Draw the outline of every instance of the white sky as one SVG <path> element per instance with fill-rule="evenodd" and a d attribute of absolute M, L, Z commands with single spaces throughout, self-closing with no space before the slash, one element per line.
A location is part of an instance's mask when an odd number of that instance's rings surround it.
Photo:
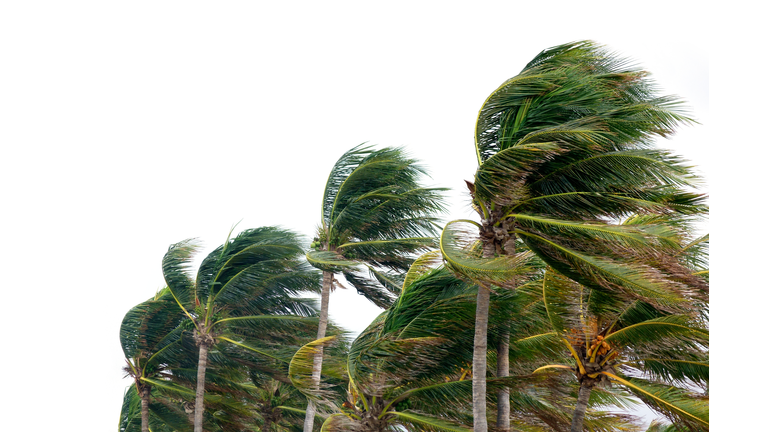
<path fill-rule="evenodd" d="M 477 2 L 471 9 L 444 2 L 387 2 L 385 7 L 359 2 L 318 2 L 80 1 L 58 2 L 4 2 L 0 7 L 0 137 L 2 144 L 2 260 L 4 312 L 0 317 L 6 336 L 2 351 L 3 389 L 13 389 L 9 400 L 0 405 L 3 428 L 106 430 L 116 428 L 124 387 L 118 329 L 124 313 L 163 286 L 160 261 L 169 244 L 191 237 L 201 237 L 208 251 L 223 242 L 233 223 L 240 229 L 277 224 L 311 236 L 319 220 L 321 193 L 331 166 L 345 150 L 365 141 L 381 146 L 404 146 L 433 172 L 432 185 L 454 188 L 448 218 L 471 217 L 462 183 L 474 174 L 473 129 L 476 114 L 488 94 L 544 48 L 574 40 L 593 39 L 635 60 L 651 71 L 665 92 L 683 96 L 700 125 L 684 128 L 671 140 L 661 143 L 690 159 L 712 185 L 714 132 L 709 93 L 709 42 L 717 43 L 707 11 L 694 2 L 633 2 L 634 8 L 616 6 L 617 2 L 554 2 L 521 8 L 512 2 Z M 331 299 L 331 318 L 355 331 L 361 331 L 379 310 L 349 290 L 336 292 Z"/>

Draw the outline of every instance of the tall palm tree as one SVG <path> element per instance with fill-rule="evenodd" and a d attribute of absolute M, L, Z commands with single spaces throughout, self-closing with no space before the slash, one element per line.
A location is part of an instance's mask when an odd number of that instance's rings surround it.
<path fill-rule="evenodd" d="M 273 227 L 244 230 L 210 253 L 201 263 L 194 281 L 187 274 L 196 246 L 193 241 L 184 241 L 171 246 L 163 259 L 163 270 L 166 282 L 175 301 L 192 324 L 195 343 L 200 348 L 197 369 L 194 420 L 194 432 L 202 432 L 206 375 L 209 351 L 218 344 L 233 345 L 262 357 L 275 358 L 275 353 L 259 341 L 270 342 L 291 337 L 292 331 L 316 320 L 308 317 L 316 313 L 309 304 L 294 297 L 303 292 L 318 290 L 319 276 L 302 258 L 303 250 L 299 236 L 289 231 Z"/>
<path fill-rule="evenodd" d="M 320 226 L 311 251 L 305 255 L 309 263 L 323 271 L 320 318 L 316 339 L 323 339 L 326 334 L 328 306 L 330 293 L 340 275 L 361 294 L 378 306 L 386 309 L 391 304 L 399 289 L 398 273 L 405 273 L 413 260 L 412 256 L 435 245 L 435 213 L 442 210 L 441 188 L 424 188 L 419 182 L 426 172 L 415 160 L 408 157 L 402 149 L 390 148 L 375 150 L 371 147 L 360 145 L 349 150 L 336 162 L 329 175 L 323 195 Z M 323 358 L 323 347 L 319 346 L 315 359 L 313 376 L 315 385 L 319 385 Z M 309 403 L 303 432 L 311 432 L 314 422 L 315 407 Z"/>
<path fill-rule="evenodd" d="M 126 392 L 126 407 L 130 407 L 133 399 L 140 399 L 140 423 L 142 432 L 149 432 L 150 400 L 152 389 L 152 381 L 156 379 L 165 380 L 163 376 L 178 361 L 178 357 L 183 354 L 180 349 L 181 331 L 178 326 L 185 317 L 174 301 L 169 290 L 165 288 L 157 293 L 154 297 L 134 307 L 126 313 L 120 328 L 120 339 L 126 362 L 125 371 L 134 381 L 135 391 Z M 126 410 L 121 416 L 121 422 L 131 417 Z"/>
<path fill-rule="evenodd" d="M 540 53 L 516 76 L 506 81 L 487 98 L 478 115 L 475 134 L 475 147 L 479 166 L 474 181 L 468 183 L 474 206 L 482 221 L 449 221 L 441 237 L 441 249 L 448 268 L 484 287 L 478 292 L 475 355 L 473 362 L 475 431 L 487 431 L 485 410 L 486 330 L 491 286 L 514 288 L 523 281 L 521 268 L 532 253 L 562 274 L 597 291 L 606 293 L 631 291 L 652 303 L 665 307 L 681 302 L 689 280 L 679 281 L 672 276 L 682 271 L 675 261 L 659 257 L 665 242 L 654 233 L 616 224 L 622 218 L 634 213 L 705 213 L 702 195 L 683 191 L 682 187 L 695 187 L 696 178 L 680 158 L 652 146 L 653 138 L 669 136 L 679 124 L 691 122 L 679 109 L 679 101 L 672 97 L 657 97 L 646 72 L 636 68 L 592 42 L 577 42 L 551 48 Z M 518 238 L 531 252 L 515 253 Z M 508 430 L 502 421 L 509 416 L 503 411 L 499 429 Z"/>

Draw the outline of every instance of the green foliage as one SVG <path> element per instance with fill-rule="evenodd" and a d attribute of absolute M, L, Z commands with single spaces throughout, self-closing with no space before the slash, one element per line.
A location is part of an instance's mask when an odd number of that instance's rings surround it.
<path fill-rule="evenodd" d="M 389 307 L 398 291 L 398 284 L 388 281 L 407 271 L 415 255 L 436 246 L 436 213 L 443 211 L 443 188 L 425 188 L 420 184 L 427 171 L 400 148 L 386 148 L 375 150 L 369 146 L 360 145 L 343 154 L 331 170 L 324 192 L 322 206 L 322 223 L 307 259 L 312 265 L 324 271 L 343 274 L 347 282 L 356 288 L 358 292 L 382 308 Z"/>

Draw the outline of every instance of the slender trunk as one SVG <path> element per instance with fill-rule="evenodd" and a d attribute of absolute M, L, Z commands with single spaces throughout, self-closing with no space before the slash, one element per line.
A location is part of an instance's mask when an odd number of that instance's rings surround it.
<path fill-rule="evenodd" d="M 509 377 L 509 341 L 510 335 L 509 330 L 509 326 L 505 325 L 500 337 L 497 347 L 497 369 L 496 374 L 498 378 Z M 506 386 L 497 391 L 498 400 L 497 423 L 497 430 L 500 432 L 509 432 L 510 428 L 510 407 L 509 390 Z"/>
<path fill-rule="evenodd" d="M 500 335 L 500 339 L 497 346 L 497 378 L 509 377 L 509 350 L 510 328 L 509 323 L 505 322 Z M 498 402 L 497 409 L 497 430 L 500 432 L 509 432 L 510 428 L 510 410 L 509 389 L 503 386 L 497 393 Z M 515 242 L 516 238 L 514 233 L 509 235 L 504 245 L 504 251 L 505 255 L 514 256 L 516 252 Z M 513 225 L 506 221 L 502 227 L 508 232 Z M 516 288 L 516 281 L 514 277 L 511 282 L 513 291 Z"/>
<path fill-rule="evenodd" d="M 141 432 L 149 432 L 149 424 L 148 426 L 149 418 L 149 410 L 150 390 L 150 386 L 142 386 L 140 391 L 141 403 Z"/>
<path fill-rule="evenodd" d="M 570 432 L 583 432 L 583 422 L 587 406 L 591 391 L 591 387 L 581 384 L 579 391 L 578 397 L 573 416 Z"/>
<path fill-rule="evenodd" d="M 194 420 L 194 432 L 203 432 L 204 395 L 205 387 L 205 376 L 207 364 L 208 351 L 209 347 L 206 343 L 201 343 L 199 346 L 199 358 L 197 376 L 197 381 L 195 405 Z"/>
<path fill-rule="evenodd" d="M 483 287 L 478 287 L 478 292 L 476 310 L 476 317 L 474 343 L 473 362 L 473 381 L 472 385 L 473 393 L 473 402 L 474 432 L 487 432 L 486 399 L 487 333 L 490 296 L 490 290 Z"/>
<path fill-rule="evenodd" d="M 261 432 L 269 432 L 269 431 L 271 427 L 271 419 L 272 418 L 268 417 L 266 418 L 265 419 L 264 424 L 262 427 L 262 428 Z"/>
<path fill-rule="evenodd" d="M 328 320 L 328 309 L 330 292 L 333 280 L 333 273 L 325 271 L 323 273 L 323 283 L 321 295 L 321 306 L 317 339 L 325 338 Z M 319 388 L 322 368 L 323 356 L 323 346 L 317 347 L 313 362 L 312 382 L 313 388 Z M 303 430 L 305 432 L 311 432 L 313 428 L 316 409 L 313 401 L 309 401 L 306 412 Z"/>

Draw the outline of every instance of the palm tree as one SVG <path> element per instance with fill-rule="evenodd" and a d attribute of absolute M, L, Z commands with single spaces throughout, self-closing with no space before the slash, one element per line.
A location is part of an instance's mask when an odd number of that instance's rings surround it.
<path fill-rule="evenodd" d="M 475 431 L 487 431 L 485 410 L 486 329 L 491 286 L 513 289 L 523 281 L 524 265 L 532 253 L 565 276 L 603 293 L 632 292 L 651 303 L 666 307 L 681 302 L 688 280 L 677 280 L 672 276 L 681 271 L 678 263 L 658 257 L 664 242 L 655 233 L 616 223 L 632 213 L 705 213 L 702 195 L 683 191 L 682 187 L 695 187 L 695 178 L 683 161 L 669 152 L 652 148 L 652 139 L 670 135 L 679 124 L 692 121 L 681 113 L 677 98 L 656 96 L 647 74 L 591 42 L 578 42 L 547 49 L 538 55 L 516 76 L 506 81 L 486 99 L 478 116 L 475 134 L 475 146 L 479 166 L 473 183 L 468 183 L 474 206 L 482 221 L 449 221 L 441 236 L 441 251 L 449 268 L 484 288 L 478 291 L 474 370 L 474 403 Z M 522 241 L 531 252 L 516 253 L 517 240 Z M 500 412 L 500 430 L 509 429 L 503 423 L 508 414 Z"/>
<path fill-rule="evenodd" d="M 316 319 L 308 318 L 316 312 L 309 304 L 293 297 L 304 291 L 318 291 L 318 274 L 301 259 L 303 252 L 299 237 L 292 232 L 274 227 L 264 227 L 244 231 L 210 253 L 201 263 L 194 281 L 186 274 L 197 245 L 189 240 L 172 245 L 163 260 L 163 270 L 166 282 L 175 301 L 192 324 L 195 343 L 200 350 L 197 368 L 194 419 L 194 432 L 202 432 L 206 375 L 209 351 L 218 345 L 232 345 L 264 358 L 280 360 L 271 348 L 270 343 L 291 338 L 291 333 Z"/>
<path fill-rule="evenodd" d="M 414 254 L 434 246 L 436 212 L 442 210 L 441 188 L 423 188 L 419 182 L 426 171 L 414 160 L 408 157 L 402 149 L 388 148 L 377 150 L 361 145 L 345 152 L 332 168 L 324 191 L 321 212 L 321 223 L 311 251 L 306 254 L 308 262 L 323 271 L 320 317 L 317 339 L 325 338 L 330 290 L 336 285 L 339 274 L 361 294 L 378 306 L 384 308 L 390 305 L 397 294 L 400 281 L 397 274 L 406 272 Z M 315 359 L 313 376 L 315 386 L 319 385 L 323 359 L 321 345 Z M 315 407 L 309 403 L 303 432 L 311 432 L 314 422 Z"/>
<path fill-rule="evenodd" d="M 708 430 L 708 414 L 706 400 L 685 387 L 691 384 L 704 388 L 708 380 L 708 332 L 697 315 L 664 313 L 641 299 L 621 302 L 606 298 L 549 270 L 544 280 L 541 296 L 552 327 L 549 332 L 529 336 L 516 343 L 519 348 L 546 350 L 560 349 L 570 353 L 571 364 L 552 364 L 539 367 L 537 371 L 551 369 L 572 371 L 579 383 L 579 392 L 571 428 L 571 432 L 581 432 L 583 418 L 592 389 L 602 383 L 611 382 L 625 387 L 652 408 L 670 417 L 674 423 L 692 430 Z"/>
<path fill-rule="evenodd" d="M 120 339 L 126 362 L 125 372 L 134 379 L 134 389 L 126 393 L 126 407 L 130 407 L 136 400 L 140 400 L 140 423 L 142 432 L 149 432 L 150 400 L 153 380 L 165 380 L 164 376 L 173 364 L 178 362 L 178 358 L 181 353 L 179 344 L 181 337 L 179 325 L 185 317 L 174 301 L 169 290 L 165 288 L 157 293 L 154 297 L 134 307 L 126 313 L 120 328 Z M 121 416 L 121 423 L 132 417 L 126 410 Z"/>

